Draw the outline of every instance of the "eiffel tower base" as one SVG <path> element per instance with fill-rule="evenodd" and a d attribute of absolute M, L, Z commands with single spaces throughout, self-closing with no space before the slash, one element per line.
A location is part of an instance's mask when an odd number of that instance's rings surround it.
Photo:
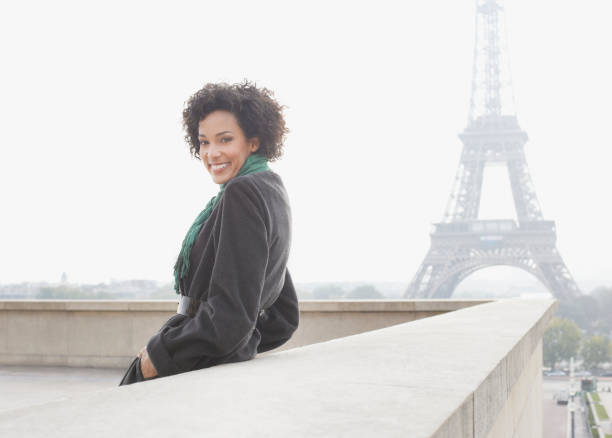
<path fill-rule="evenodd" d="M 431 235 L 431 247 L 405 294 L 405 298 L 450 298 L 459 283 L 473 273 L 481 269 L 493 266 L 513 266 L 528 272 L 537 278 L 559 301 L 570 302 L 581 294 L 556 247 L 555 222 L 541 220 L 517 223 L 513 220 L 475 220 L 458 222 L 434 224 L 434 230 Z"/>

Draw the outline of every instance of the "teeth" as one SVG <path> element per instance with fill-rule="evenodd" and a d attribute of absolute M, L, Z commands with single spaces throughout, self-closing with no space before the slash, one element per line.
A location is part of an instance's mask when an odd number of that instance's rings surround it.
<path fill-rule="evenodd" d="M 223 164 L 213 165 L 211 166 L 212 170 L 219 170 L 228 166 L 229 166 L 229 163 L 225 163 Z"/>

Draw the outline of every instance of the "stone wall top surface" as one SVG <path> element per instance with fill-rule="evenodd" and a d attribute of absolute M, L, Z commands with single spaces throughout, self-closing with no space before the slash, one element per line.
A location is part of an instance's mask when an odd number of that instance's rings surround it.
<path fill-rule="evenodd" d="M 466 404 L 515 349 L 537 344 L 556 306 L 554 300 L 522 300 L 515 299 L 490 302 L 387 328 L 263 356 L 247 362 L 229 364 L 88 394 L 69 400 L 48 403 L 33 409 L 18 409 L 0 414 L 0 436 L 48 436 L 49 430 L 62 437 L 107 437 L 208 435 L 226 437 L 259 436 L 342 436 L 361 437 L 384 436 L 432 437 L 458 410 L 466 408 Z"/>
<path fill-rule="evenodd" d="M 304 312 L 388 312 L 423 311 L 452 311 L 480 304 L 491 302 L 493 300 L 456 300 L 452 299 L 412 300 L 398 299 L 400 300 L 383 299 L 385 300 L 344 300 L 340 301 L 324 300 L 310 300 L 300 301 L 300 310 Z M 176 311 L 177 300 L 0 300 L 0 310 L 31 311 L 141 311 L 147 312 L 154 311 Z"/>

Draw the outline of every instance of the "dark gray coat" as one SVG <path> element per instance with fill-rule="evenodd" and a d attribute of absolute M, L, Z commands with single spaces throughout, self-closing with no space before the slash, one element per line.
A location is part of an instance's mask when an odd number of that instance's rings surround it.
<path fill-rule="evenodd" d="M 251 359 L 259 352 L 270 350 L 286 342 L 298 326 L 299 313 L 296 292 L 287 268 L 291 237 L 291 214 L 287 195 L 280 177 L 271 170 L 233 178 L 227 184 L 219 201 L 199 233 L 190 255 L 190 271 L 181 288 L 192 300 L 189 316 L 178 314 L 172 316 L 150 340 L 147 345 L 148 354 L 160 377 L 225 363 Z"/>

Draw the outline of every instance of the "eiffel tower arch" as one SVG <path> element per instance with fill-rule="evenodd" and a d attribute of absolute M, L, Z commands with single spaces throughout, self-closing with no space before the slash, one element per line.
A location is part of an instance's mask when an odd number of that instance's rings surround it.
<path fill-rule="evenodd" d="M 544 220 L 525 158 L 524 146 L 528 139 L 527 135 L 520 127 L 515 112 L 505 34 L 503 8 L 498 0 L 476 0 L 476 35 L 469 116 L 467 126 L 459 137 L 464 145 L 453 187 L 442 222 L 433 224 L 430 248 L 405 293 L 405 298 L 449 298 L 459 283 L 474 272 L 492 266 L 513 266 L 530 273 L 541 281 L 555 297 L 563 301 L 577 297 L 581 293 L 556 247 L 556 227 L 554 221 Z M 478 220 L 484 172 L 487 165 L 504 165 L 507 169 L 517 219 Z"/>

